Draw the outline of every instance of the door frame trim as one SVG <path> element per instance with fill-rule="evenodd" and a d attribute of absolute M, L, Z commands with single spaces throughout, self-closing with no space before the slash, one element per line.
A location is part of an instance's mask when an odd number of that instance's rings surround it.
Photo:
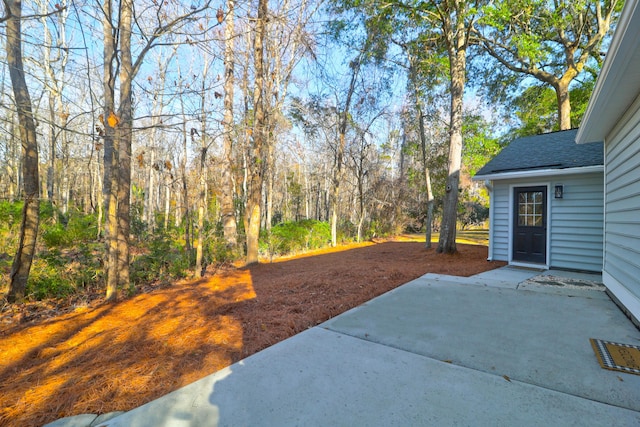
<path fill-rule="evenodd" d="M 509 222 L 508 226 L 509 231 L 508 246 L 508 261 L 510 265 L 529 268 L 550 269 L 550 251 L 552 219 L 551 214 L 551 182 L 522 182 L 509 185 Z M 514 219 L 515 206 L 514 193 L 515 188 L 528 187 L 546 187 L 546 193 L 547 197 L 546 204 L 546 234 L 545 263 L 543 264 L 522 262 L 513 260 Z"/>

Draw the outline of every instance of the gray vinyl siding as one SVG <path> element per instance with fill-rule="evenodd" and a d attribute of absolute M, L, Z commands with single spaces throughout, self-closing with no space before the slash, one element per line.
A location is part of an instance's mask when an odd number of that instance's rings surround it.
<path fill-rule="evenodd" d="M 509 206 L 511 186 L 549 185 L 549 216 L 547 224 L 550 228 L 547 260 L 549 267 L 601 272 L 603 263 L 603 173 L 591 173 L 559 176 L 551 176 L 544 178 L 501 180 L 494 181 L 492 202 L 494 211 L 494 221 L 491 225 L 492 255 L 494 260 L 508 261 L 510 257 L 509 252 L 509 241 L 511 237 L 509 226 L 509 219 L 513 209 Z M 554 186 L 558 184 L 564 185 L 564 197 L 558 200 L 553 197 Z"/>
<path fill-rule="evenodd" d="M 493 242 L 493 260 L 505 261 L 509 261 L 508 247 L 509 249 L 509 217 L 510 213 L 509 202 L 509 185 L 497 180 L 494 184 L 492 203 L 494 212 L 493 222 L 490 226 Z"/>
<path fill-rule="evenodd" d="M 603 175 L 599 173 L 582 175 L 573 175 L 565 177 L 551 177 L 551 192 L 557 183 L 564 185 L 564 198 L 556 199 L 551 195 L 550 212 L 550 249 L 549 264 L 551 268 L 557 268 L 574 269 L 601 272 L 603 263 L 603 206 L 604 202 L 603 187 Z"/>
<path fill-rule="evenodd" d="M 606 198 L 605 255 L 604 270 L 635 296 L 640 300 L 640 241 L 640 113 L 636 111 L 624 127 L 615 135 L 606 141 L 605 148 L 605 156 L 606 160 L 605 177 Z"/>

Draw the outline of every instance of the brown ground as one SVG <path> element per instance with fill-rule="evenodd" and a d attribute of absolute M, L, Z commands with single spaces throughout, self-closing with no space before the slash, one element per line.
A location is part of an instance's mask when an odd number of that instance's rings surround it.
<path fill-rule="evenodd" d="M 325 251 L 309 256 L 237 269 L 220 270 L 200 281 L 183 283 L 141 294 L 114 304 L 104 304 L 99 300 L 54 316 L 60 307 L 36 314 L 32 308 L 10 313 L 4 309 L 0 333 L 0 425 L 38 426 L 61 417 L 83 413 L 102 413 L 119 410 L 129 410 L 216 371 L 428 272 L 465 276 L 496 268 L 505 263 L 486 261 L 487 247 L 458 244 L 459 254 L 439 256 L 419 242 L 385 242 L 360 245 L 347 251 Z"/>

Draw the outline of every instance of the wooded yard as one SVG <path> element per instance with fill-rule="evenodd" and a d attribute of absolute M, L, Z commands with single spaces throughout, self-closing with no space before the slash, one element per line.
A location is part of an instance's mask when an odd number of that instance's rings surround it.
<path fill-rule="evenodd" d="M 60 315 L 50 312 L 36 320 L 20 322 L 20 313 L 13 317 L 3 317 L 0 334 L 0 425 L 38 426 L 64 416 L 83 413 L 102 413 L 133 408 L 198 379 L 332 317 L 428 272 L 458 275 L 470 275 L 498 267 L 505 263 L 486 261 L 487 247 L 474 245 L 459 245 L 459 253 L 452 255 L 436 254 L 434 249 L 424 249 L 424 243 L 388 241 L 352 245 L 244 268 L 226 268 L 207 274 L 202 280 L 182 282 L 152 290 L 115 303 L 105 304 L 103 296 L 85 304 L 77 302 Z"/>

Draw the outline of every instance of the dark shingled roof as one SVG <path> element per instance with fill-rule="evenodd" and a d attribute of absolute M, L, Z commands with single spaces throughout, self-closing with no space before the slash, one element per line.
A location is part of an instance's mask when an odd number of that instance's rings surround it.
<path fill-rule="evenodd" d="M 475 177 L 512 172 L 549 169 L 561 169 L 604 165 L 603 143 L 576 144 L 575 139 L 578 129 L 573 129 L 538 135 L 518 138 L 513 141 L 476 173 Z"/>

